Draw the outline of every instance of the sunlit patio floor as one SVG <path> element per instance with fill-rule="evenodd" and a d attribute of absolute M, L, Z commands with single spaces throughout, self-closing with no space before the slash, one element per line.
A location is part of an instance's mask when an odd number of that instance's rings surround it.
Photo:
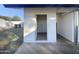
<path fill-rule="evenodd" d="M 74 54 L 75 52 L 73 48 L 74 48 L 74 47 L 73 43 L 69 41 L 64 39 L 65 38 L 59 37 L 58 38 L 56 43 L 23 43 L 18 49 L 15 53 L 16 54 Z"/>

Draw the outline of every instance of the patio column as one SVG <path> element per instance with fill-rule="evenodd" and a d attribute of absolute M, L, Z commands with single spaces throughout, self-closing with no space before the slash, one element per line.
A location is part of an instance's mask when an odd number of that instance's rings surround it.
<path fill-rule="evenodd" d="M 77 49 L 78 37 L 78 25 L 79 15 L 78 11 L 75 11 L 74 14 L 74 53 L 77 53 Z"/>

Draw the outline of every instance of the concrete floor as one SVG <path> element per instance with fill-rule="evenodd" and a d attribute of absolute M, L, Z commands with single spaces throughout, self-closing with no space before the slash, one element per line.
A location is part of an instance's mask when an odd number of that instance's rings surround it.
<path fill-rule="evenodd" d="M 23 43 L 18 49 L 15 53 L 16 54 L 74 54 L 75 52 L 73 48 L 74 48 L 74 47 L 73 43 L 67 40 L 66 40 L 63 38 L 59 36 L 56 43 Z"/>
<path fill-rule="evenodd" d="M 73 53 L 73 49 L 65 46 L 63 45 L 50 43 L 23 43 L 21 47 L 14 53 L 17 54 L 72 54 Z"/>

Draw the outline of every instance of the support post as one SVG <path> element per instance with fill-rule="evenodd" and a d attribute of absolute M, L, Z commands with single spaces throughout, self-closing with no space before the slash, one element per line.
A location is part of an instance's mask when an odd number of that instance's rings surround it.
<path fill-rule="evenodd" d="M 75 11 L 74 14 L 74 53 L 78 53 L 77 50 L 78 37 L 78 11 Z"/>

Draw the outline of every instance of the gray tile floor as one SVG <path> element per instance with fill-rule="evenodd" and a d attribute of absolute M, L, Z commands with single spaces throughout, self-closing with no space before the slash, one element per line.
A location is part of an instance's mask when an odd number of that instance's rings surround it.
<path fill-rule="evenodd" d="M 74 48 L 74 47 L 73 43 L 67 40 L 66 40 L 63 38 L 59 36 L 56 43 L 23 43 L 18 49 L 15 53 L 16 54 L 74 54 L 74 52 L 75 52 L 73 48 Z"/>
<path fill-rule="evenodd" d="M 14 53 L 19 54 L 64 54 L 62 53 L 67 54 L 72 54 L 73 53 L 73 49 L 65 46 L 63 45 L 57 44 L 53 43 L 55 44 L 51 43 L 23 43 L 21 47 Z"/>

